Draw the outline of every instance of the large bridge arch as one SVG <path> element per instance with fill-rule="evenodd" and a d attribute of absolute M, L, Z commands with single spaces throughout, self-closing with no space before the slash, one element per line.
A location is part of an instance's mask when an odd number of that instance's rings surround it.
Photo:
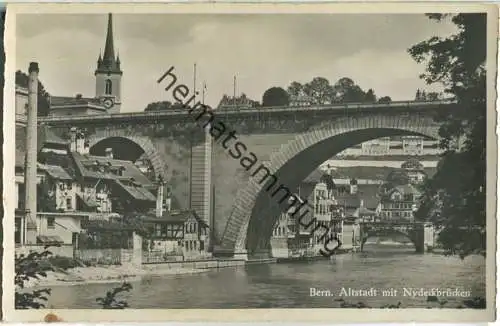
<path fill-rule="evenodd" d="M 391 115 L 384 111 L 379 114 L 349 116 L 323 122 L 298 135 L 271 155 L 269 160 L 261 163 L 267 167 L 278 179 L 277 185 L 282 184 L 294 192 L 298 186 L 312 171 L 329 158 L 345 149 L 366 141 L 382 137 L 401 135 L 418 135 L 438 139 L 438 126 L 433 120 L 432 114 L 417 112 Z M 286 202 L 279 204 L 279 196 L 272 198 L 272 191 L 265 191 L 266 184 L 260 184 L 261 174 L 251 178 L 246 186 L 238 191 L 230 216 L 220 242 L 221 249 L 230 250 L 237 252 L 253 252 L 265 247 L 272 233 L 272 227 L 279 214 L 287 207 Z"/>
<path fill-rule="evenodd" d="M 143 154 L 148 158 L 151 163 L 156 178 L 161 175 L 165 179 L 167 172 L 167 167 L 164 163 L 158 151 L 149 137 L 145 136 L 137 136 L 132 133 L 128 134 L 125 134 L 119 130 L 109 129 L 99 131 L 89 137 L 89 144 L 91 153 L 96 154 L 103 155 L 105 148 L 109 147 L 113 148 L 115 158 L 135 161 L 137 159 Z"/>

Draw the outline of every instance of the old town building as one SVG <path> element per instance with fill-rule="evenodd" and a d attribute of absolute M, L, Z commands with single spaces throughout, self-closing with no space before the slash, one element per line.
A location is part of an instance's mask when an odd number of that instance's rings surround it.
<path fill-rule="evenodd" d="M 147 245 L 145 249 L 143 261 L 152 263 L 156 262 L 174 260 L 189 260 L 205 258 L 211 256 L 208 252 L 209 228 L 207 224 L 192 210 L 187 210 L 183 211 L 164 211 L 160 217 L 147 215 L 140 217 L 144 224 L 149 231 L 147 237 L 145 237 Z"/>
<path fill-rule="evenodd" d="M 407 185 L 403 185 L 397 186 L 389 190 L 381 197 L 380 219 L 386 221 L 396 221 L 400 220 L 405 221 L 414 221 L 414 212 L 417 211 L 420 193 L 413 185 L 409 184 Z"/>

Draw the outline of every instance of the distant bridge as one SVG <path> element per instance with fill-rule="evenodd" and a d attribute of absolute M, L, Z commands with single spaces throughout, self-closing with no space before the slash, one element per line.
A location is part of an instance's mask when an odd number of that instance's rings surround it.
<path fill-rule="evenodd" d="M 384 221 L 382 222 L 364 222 L 360 223 L 357 235 L 358 245 L 362 252 L 366 242 L 370 237 L 379 236 L 385 236 L 397 234 L 403 235 L 409 239 L 414 244 L 416 252 L 422 253 L 426 250 L 431 250 L 435 245 L 434 241 L 435 235 L 435 228 L 433 223 L 429 222 L 424 222 Z"/>

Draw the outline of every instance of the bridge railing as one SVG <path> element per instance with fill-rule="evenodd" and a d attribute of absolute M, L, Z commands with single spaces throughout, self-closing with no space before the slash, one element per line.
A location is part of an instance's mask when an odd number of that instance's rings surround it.
<path fill-rule="evenodd" d="M 336 104 L 301 106 L 280 106 L 252 108 L 235 108 L 219 110 L 215 107 L 214 112 L 217 114 L 226 115 L 242 113 L 282 112 L 315 111 L 333 110 L 341 112 L 345 110 L 364 109 L 389 108 L 396 108 L 421 109 L 425 107 L 433 107 L 454 104 L 457 102 L 451 99 L 436 101 L 396 101 L 388 103 L 356 103 Z M 52 116 L 40 117 L 38 122 L 52 122 L 72 120 L 73 121 L 95 119 L 132 118 L 136 117 L 145 118 L 154 118 L 183 115 L 189 113 L 185 109 L 166 109 L 164 110 L 156 111 L 121 113 L 113 113 L 93 115 Z"/>

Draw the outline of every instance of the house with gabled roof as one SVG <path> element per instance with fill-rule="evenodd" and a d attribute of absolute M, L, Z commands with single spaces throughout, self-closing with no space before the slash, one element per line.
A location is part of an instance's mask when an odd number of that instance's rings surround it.
<path fill-rule="evenodd" d="M 381 201 L 381 214 L 380 212 L 381 219 L 395 221 L 401 220 L 408 221 L 414 221 L 414 212 L 417 210 L 421 193 L 416 187 L 410 184 L 405 185 L 400 185 L 393 188 L 383 195 Z"/>
<path fill-rule="evenodd" d="M 183 260 L 198 259 L 209 256 L 208 250 L 209 238 L 209 227 L 205 221 L 193 210 L 184 210 L 180 211 L 163 211 L 162 216 L 156 216 L 148 214 L 139 217 L 149 231 L 149 244 L 143 259 L 144 262 L 155 262 L 167 260 L 179 260 L 181 256 Z"/>

